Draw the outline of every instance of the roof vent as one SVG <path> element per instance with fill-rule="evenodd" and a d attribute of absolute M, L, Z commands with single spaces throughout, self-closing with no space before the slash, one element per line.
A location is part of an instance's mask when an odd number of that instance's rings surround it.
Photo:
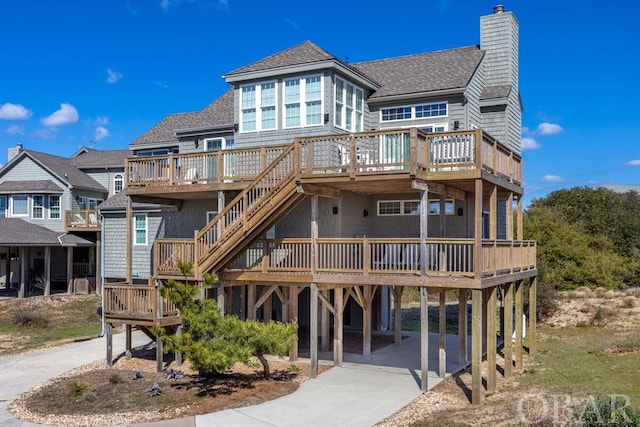
<path fill-rule="evenodd" d="M 494 14 L 500 14 L 504 13 L 504 6 L 500 4 L 495 6 L 494 5 L 493 10 Z"/>

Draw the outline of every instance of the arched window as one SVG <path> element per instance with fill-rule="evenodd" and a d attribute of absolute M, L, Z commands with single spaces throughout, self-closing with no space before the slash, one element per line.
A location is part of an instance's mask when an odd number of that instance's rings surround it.
<path fill-rule="evenodd" d="M 123 189 L 124 182 L 124 178 L 122 174 L 119 173 L 114 176 L 114 192 L 117 193 Z"/>

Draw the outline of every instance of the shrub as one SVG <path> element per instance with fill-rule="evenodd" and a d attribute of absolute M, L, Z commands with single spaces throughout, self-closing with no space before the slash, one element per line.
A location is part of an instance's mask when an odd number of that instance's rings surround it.
<path fill-rule="evenodd" d="M 33 301 L 29 299 L 23 299 L 14 302 L 8 310 L 9 318 L 10 322 L 17 326 L 30 327 L 45 327 L 49 325 L 49 319 L 41 312 Z"/>
<path fill-rule="evenodd" d="M 68 392 L 69 396 L 73 396 L 78 397 L 84 395 L 89 389 L 89 385 L 85 383 L 75 382 L 72 383 L 68 385 Z"/>
<path fill-rule="evenodd" d="M 622 307 L 625 308 L 634 308 L 638 306 L 639 305 L 638 300 L 635 296 L 626 296 L 622 301 Z"/>
<path fill-rule="evenodd" d="M 584 427 L 593 427 L 606 425 L 615 427 L 620 426 L 636 426 L 640 425 L 640 410 L 631 406 L 627 406 L 628 402 L 623 396 L 618 396 L 612 395 L 610 396 L 602 396 L 595 399 L 589 395 L 587 403 L 580 417 Z"/>
<path fill-rule="evenodd" d="M 606 293 L 607 289 L 602 287 L 597 287 L 594 291 L 596 297 L 599 298 L 603 298 L 605 293 Z"/>
<path fill-rule="evenodd" d="M 121 376 L 117 374 L 112 374 L 109 379 L 109 383 L 112 385 L 117 385 L 122 383 L 123 381 L 122 377 Z"/>

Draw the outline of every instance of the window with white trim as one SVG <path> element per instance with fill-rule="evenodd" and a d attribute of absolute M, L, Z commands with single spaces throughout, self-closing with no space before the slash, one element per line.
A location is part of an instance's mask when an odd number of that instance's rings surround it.
<path fill-rule="evenodd" d="M 322 124 L 322 114 L 323 110 L 322 105 L 323 94 L 322 75 L 316 75 L 297 78 L 286 79 L 283 81 L 284 87 L 284 128 L 313 126 Z"/>
<path fill-rule="evenodd" d="M 242 86 L 240 89 L 240 114 L 241 118 L 240 123 L 240 132 L 250 132 L 276 129 L 277 105 L 277 87 L 276 82 L 265 82 L 263 83 Z"/>
<path fill-rule="evenodd" d="M 7 203 L 7 197 L 5 196 L 0 196 L 0 218 L 4 218 L 6 217 Z"/>
<path fill-rule="evenodd" d="M 420 130 L 427 133 L 431 133 L 446 132 L 448 128 L 448 123 L 438 123 L 436 124 L 428 125 L 420 127 Z"/>
<path fill-rule="evenodd" d="M 50 195 L 48 196 L 49 202 L 49 219 L 60 219 L 61 217 L 61 209 L 60 211 L 61 196 L 57 195 Z"/>
<path fill-rule="evenodd" d="M 134 214 L 134 234 L 135 238 L 134 241 L 134 245 L 147 245 L 147 214 Z"/>
<path fill-rule="evenodd" d="M 429 215 L 440 215 L 440 199 L 429 199 Z M 454 215 L 455 211 L 455 203 L 453 199 L 445 199 L 445 215 Z"/>
<path fill-rule="evenodd" d="M 12 195 L 11 198 L 11 217 L 28 217 L 28 195 Z"/>
<path fill-rule="evenodd" d="M 218 214 L 218 211 L 207 211 L 206 214 L 207 223 L 211 222 Z"/>
<path fill-rule="evenodd" d="M 363 90 L 337 77 L 336 76 L 335 92 L 334 123 L 336 127 L 342 128 L 348 131 L 358 132 L 362 131 L 363 127 L 364 94 Z"/>
<path fill-rule="evenodd" d="M 32 213 L 31 215 L 33 219 L 44 219 L 44 195 L 32 195 Z"/>
<path fill-rule="evenodd" d="M 123 189 L 124 183 L 124 178 L 123 174 L 117 173 L 119 174 L 114 175 L 114 193 L 118 193 L 119 192 Z"/>
<path fill-rule="evenodd" d="M 448 114 L 448 102 L 439 102 L 437 103 L 433 103 L 395 107 L 380 109 L 380 118 L 381 122 L 404 120 L 438 117 L 446 117 Z"/>
<path fill-rule="evenodd" d="M 387 216 L 410 215 L 419 215 L 420 211 L 420 200 L 381 200 L 377 202 L 377 212 L 379 216 Z"/>

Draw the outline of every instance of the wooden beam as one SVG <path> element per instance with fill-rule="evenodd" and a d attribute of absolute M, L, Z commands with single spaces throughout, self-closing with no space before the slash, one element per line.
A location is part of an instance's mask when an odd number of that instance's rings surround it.
<path fill-rule="evenodd" d="M 334 342 L 333 346 L 334 354 L 334 366 L 342 367 L 343 353 L 343 312 L 344 308 L 343 301 L 343 288 L 339 287 L 334 289 L 334 304 L 336 310 L 334 314 Z"/>
<path fill-rule="evenodd" d="M 125 324 L 125 355 L 126 359 L 131 359 L 132 355 L 131 351 L 132 347 L 132 325 L 130 324 Z"/>
<path fill-rule="evenodd" d="M 318 369 L 318 289 L 316 283 L 311 283 L 310 294 L 310 372 L 311 378 L 316 378 Z"/>
<path fill-rule="evenodd" d="M 74 249 L 71 245 L 65 249 L 67 249 L 67 270 L 66 274 L 67 286 L 67 293 L 71 293 L 74 291 L 73 286 L 73 253 Z"/>
<path fill-rule="evenodd" d="M 249 320 L 256 320 L 256 284 L 252 283 L 248 284 L 247 297 L 247 312 L 248 310 L 247 316 Z"/>
<path fill-rule="evenodd" d="M 113 327 L 111 323 L 105 323 L 106 345 L 106 364 L 107 368 L 112 368 L 113 364 L 113 338 L 112 329 Z"/>
<path fill-rule="evenodd" d="M 223 316 L 225 313 L 225 290 L 224 285 L 222 280 L 220 280 L 217 287 L 217 303 L 221 313 Z"/>
<path fill-rule="evenodd" d="M 182 352 L 178 351 L 174 351 L 174 356 L 175 362 L 178 367 L 181 367 L 183 362 L 182 356 Z M 177 325 L 176 330 L 176 336 L 180 337 L 182 334 L 182 325 Z"/>
<path fill-rule="evenodd" d="M 516 222 L 517 222 L 516 229 L 517 227 L 516 236 L 517 240 L 523 240 L 523 201 L 522 196 L 518 196 L 517 209 L 517 215 Z"/>
<path fill-rule="evenodd" d="M 521 369 L 523 365 L 523 294 L 523 280 L 516 281 L 515 290 L 515 329 L 516 327 L 515 336 L 515 361 L 516 369 Z"/>
<path fill-rule="evenodd" d="M 163 355 L 164 353 L 162 340 L 160 334 L 156 334 L 156 369 L 157 373 L 162 372 L 163 368 Z"/>
<path fill-rule="evenodd" d="M 496 356 L 497 352 L 496 337 L 496 287 L 492 287 L 486 291 L 488 296 L 487 303 L 487 339 L 487 390 L 492 393 L 496 388 Z"/>
<path fill-rule="evenodd" d="M 471 367 L 472 379 L 472 404 L 476 405 L 482 403 L 482 337 L 483 333 L 482 326 L 483 298 L 483 290 L 472 290 L 472 349 Z"/>
<path fill-rule="evenodd" d="M 330 347 L 330 311 L 329 307 L 333 308 L 325 295 L 330 291 L 322 290 L 318 294 L 321 305 L 321 323 L 320 346 L 320 352 L 328 352 Z"/>
<path fill-rule="evenodd" d="M 175 206 L 179 211 L 182 207 L 183 201 L 179 199 L 167 198 L 153 196 L 148 196 L 131 194 L 129 197 L 133 202 L 142 203 L 147 203 L 154 204 Z"/>
<path fill-rule="evenodd" d="M 428 325 L 428 291 L 427 287 L 420 287 L 420 321 L 421 359 L 421 390 L 424 392 L 428 391 L 428 338 L 429 334 Z"/>
<path fill-rule="evenodd" d="M 513 329 L 513 281 L 505 285 L 504 306 L 504 326 L 505 330 L 503 335 L 504 339 L 503 343 L 504 365 L 504 377 L 507 378 L 511 377 L 513 364 L 513 345 L 512 341 Z"/>
<path fill-rule="evenodd" d="M 291 286 L 289 293 L 289 322 L 297 322 L 298 317 L 298 313 L 299 307 L 298 308 L 299 286 Z M 298 332 L 296 332 L 296 336 L 292 347 L 289 353 L 289 361 L 294 362 L 298 360 L 298 347 L 299 345 Z"/>
<path fill-rule="evenodd" d="M 537 334 L 536 330 L 537 328 L 536 324 L 537 320 L 537 277 L 530 278 L 529 299 L 529 329 L 528 333 L 529 351 L 529 355 L 534 358 L 537 354 Z"/>
<path fill-rule="evenodd" d="M 268 322 L 272 321 L 273 311 L 272 294 L 276 287 L 269 292 L 270 287 L 265 291 L 263 291 L 266 295 L 261 295 L 260 299 L 262 302 L 259 301 L 257 304 L 258 307 L 262 305 L 263 307 L 263 321 Z M 264 296 L 264 300 L 263 297 Z"/>
<path fill-rule="evenodd" d="M 327 297 L 328 294 L 324 291 L 323 291 L 319 293 L 319 298 L 323 306 L 327 308 L 328 311 L 335 315 L 336 311 L 334 305 L 332 304 L 331 303 Z"/>
<path fill-rule="evenodd" d="M 401 300 L 404 287 L 395 285 L 391 287 L 392 289 L 394 305 L 394 343 L 401 343 L 402 337 L 402 300 Z"/>
<path fill-rule="evenodd" d="M 272 285 L 265 288 L 261 293 L 256 304 L 256 308 L 258 308 L 264 304 L 266 304 L 268 299 L 270 304 L 270 298 L 273 293 L 278 287 L 278 285 Z"/>
<path fill-rule="evenodd" d="M 371 285 L 364 285 L 363 288 L 364 297 L 363 298 L 363 355 L 366 356 L 371 355 L 372 322 L 372 301 L 373 297 Z"/>
<path fill-rule="evenodd" d="M 18 298 L 25 298 L 26 274 L 26 265 L 28 261 L 26 254 L 26 248 L 21 246 L 19 251 L 20 273 L 20 280 L 18 294 Z"/>
<path fill-rule="evenodd" d="M 458 364 L 461 366 L 465 366 L 468 360 L 467 353 L 467 341 L 468 343 L 467 334 L 467 299 L 468 291 L 465 289 L 459 289 L 458 292 L 458 345 Z"/>
<path fill-rule="evenodd" d="M 102 278 L 102 265 L 103 259 L 102 261 L 101 241 L 102 239 L 100 230 L 96 234 L 96 263 L 95 267 L 96 271 L 95 270 L 96 276 L 95 274 L 96 280 L 96 293 L 100 295 L 102 294 L 102 285 L 103 287 Z"/>
<path fill-rule="evenodd" d="M 133 252 L 132 248 L 133 242 L 133 220 L 132 201 L 130 196 L 127 196 L 126 201 L 126 271 L 125 275 L 127 284 L 132 284 L 132 262 Z"/>
<path fill-rule="evenodd" d="M 465 200 L 465 191 L 452 187 L 448 186 L 444 184 L 431 181 L 427 183 L 423 181 L 414 179 L 411 184 L 413 189 L 422 191 L 426 191 L 442 195 L 447 198 L 450 198 L 458 200 Z"/>
<path fill-rule="evenodd" d="M 514 233 L 513 218 L 513 192 L 510 192 L 506 202 L 506 240 L 513 240 Z"/>
<path fill-rule="evenodd" d="M 50 295 L 51 289 L 51 247 L 47 246 L 44 248 L 45 252 L 44 269 L 45 267 L 44 276 L 45 284 L 44 295 Z"/>
<path fill-rule="evenodd" d="M 475 179 L 475 186 L 474 217 L 475 221 L 474 228 L 474 266 L 475 278 L 480 281 L 482 277 L 482 237 L 483 231 L 482 217 L 483 187 L 482 179 Z"/>
<path fill-rule="evenodd" d="M 300 193 L 318 196 L 323 197 L 337 199 L 341 199 L 340 190 L 330 187 L 323 186 L 316 184 L 297 184 L 297 192 Z"/>
<path fill-rule="evenodd" d="M 446 373 L 446 291 L 441 291 L 439 295 L 439 374 L 440 378 L 444 378 Z"/>

